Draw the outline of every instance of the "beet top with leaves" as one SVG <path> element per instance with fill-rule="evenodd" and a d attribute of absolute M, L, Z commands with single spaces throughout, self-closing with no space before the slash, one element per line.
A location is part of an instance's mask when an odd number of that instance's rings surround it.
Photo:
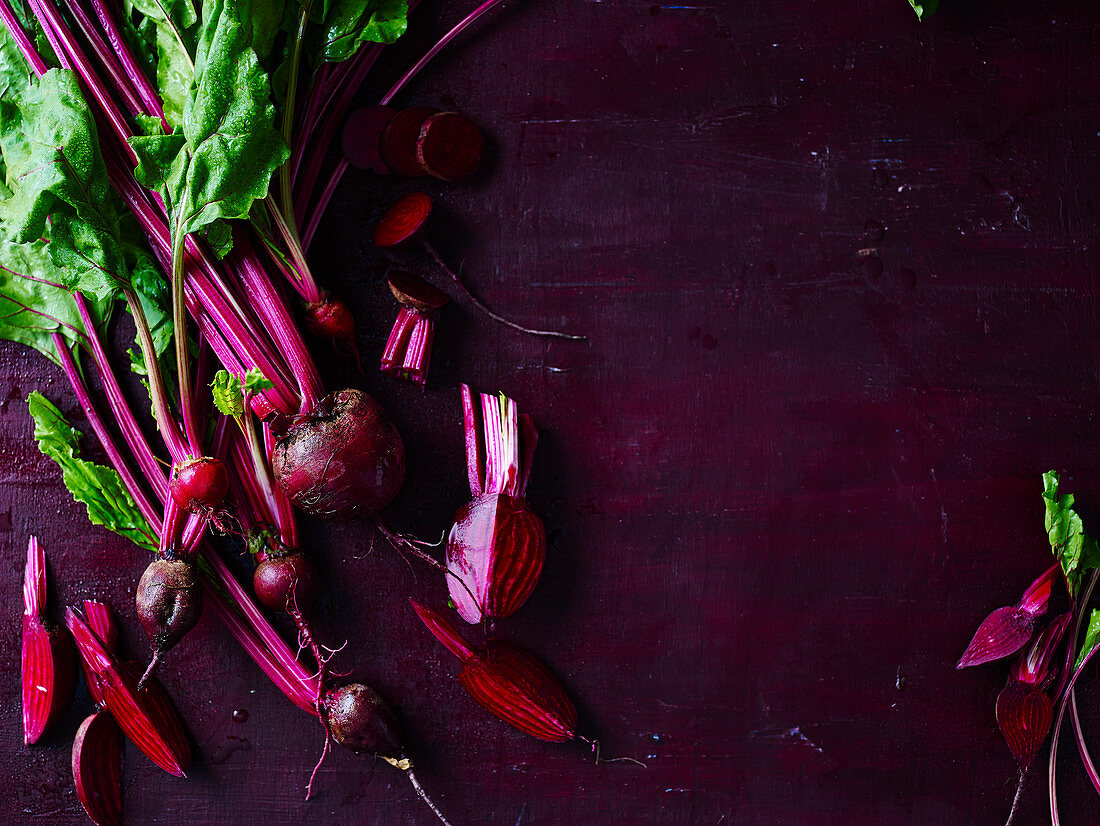
<path fill-rule="evenodd" d="M 1091 601 L 1100 572 L 1100 544 L 1084 531 L 1082 520 L 1073 508 L 1074 494 L 1059 494 L 1059 476 L 1054 470 L 1044 473 L 1042 498 L 1045 510 L 1045 527 L 1055 562 L 1029 586 L 1015 605 L 999 608 L 984 619 L 957 665 L 959 669 L 984 664 L 1019 654 L 1010 665 L 1007 682 L 998 697 L 995 711 L 997 723 L 1018 766 L 1018 782 L 1007 820 L 1011 824 L 1032 765 L 1049 736 L 1048 786 L 1051 826 L 1060 826 L 1056 774 L 1059 737 L 1068 710 L 1073 720 L 1071 728 L 1085 771 L 1099 795 L 1100 777 L 1091 758 L 1085 737 L 1077 720 L 1077 680 L 1100 646 L 1100 609 Z M 1066 608 L 1051 620 L 1043 620 L 1052 601 Z"/>

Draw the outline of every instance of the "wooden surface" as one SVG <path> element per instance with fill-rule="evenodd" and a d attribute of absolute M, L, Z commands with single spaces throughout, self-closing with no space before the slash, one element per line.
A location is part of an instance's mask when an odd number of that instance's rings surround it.
<path fill-rule="evenodd" d="M 444 55 L 398 101 L 460 108 L 486 128 L 491 147 L 485 170 L 469 185 L 427 185 L 442 204 L 433 240 L 488 303 L 526 323 L 587 333 L 588 343 L 545 342 L 490 324 L 459 300 L 442 318 L 427 393 L 380 377 L 375 366 L 394 314 L 368 234 L 379 209 L 413 182 L 348 177 L 314 245 L 319 279 L 351 301 L 359 323 L 365 386 L 387 406 L 410 448 L 410 474 L 392 521 L 423 536 L 438 536 L 466 496 L 457 382 L 510 393 L 543 429 L 529 501 L 545 517 L 552 545 L 545 574 L 531 601 L 497 631 L 538 651 L 575 694 L 585 734 L 601 738 L 604 756 L 634 756 L 649 765 L 593 764 L 582 748 L 533 741 L 485 715 L 456 685 L 457 665 L 406 609 L 410 594 L 442 606 L 445 586 L 433 572 L 408 567 L 361 526 L 307 525 L 306 534 L 331 583 L 319 610 L 326 642 L 347 645 L 336 662 L 372 683 L 400 707 L 423 781 L 456 824 L 890 824 L 984 826 L 1002 823 L 1014 789 L 1014 765 L 995 727 L 992 705 L 1006 673 L 997 665 L 960 673 L 952 665 L 987 611 L 1011 602 L 1046 565 L 1039 473 L 1057 467 L 1100 532 L 1100 454 L 1094 438 L 1100 364 L 1097 329 L 1100 14 L 1091 2 L 953 1 L 921 25 L 903 0 L 851 2 L 513 2 Z M 396 771 L 341 752 L 328 759 L 309 804 L 301 792 L 321 745 L 321 730 L 270 685 L 212 618 L 206 618 L 161 670 L 194 739 L 196 763 L 188 781 L 170 779 L 132 748 L 126 760 L 127 823 L 424 824 L 432 820 Z M 68 747 L 88 697 L 39 748 L 20 745 L 17 619 L 25 539 L 37 532 L 55 565 L 59 605 L 93 595 L 124 609 L 129 651 L 145 655 L 129 596 L 145 561 L 140 551 L 88 525 L 49 462 L 32 450 L 24 396 L 38 386 L 69 413 L 76 402 L 57 371 L 16 346 L 0 346 L 0 603 L 9 608 L 0 636 L 6 678 L 0 685 L 0 822 L 85 823 L 71 787 Z M 362 99 L 368 103 L 471 4 L 424 2 L 409 38 L 386 55 Z M 1065 824 L 1093 823 L 1100 807 L 1066 740 L 1060 790 Z M 1085 727 L 1100 744 L 1100 686 L 1093 670 L 1083 678 Z M 1026 790 L 1020 824 L 1045 818 L 1043 771 Z M 333 389 L 360 377 L 318 342 Z M 430 275 L 428 263 L 409 252 L 400 265 Z"/>

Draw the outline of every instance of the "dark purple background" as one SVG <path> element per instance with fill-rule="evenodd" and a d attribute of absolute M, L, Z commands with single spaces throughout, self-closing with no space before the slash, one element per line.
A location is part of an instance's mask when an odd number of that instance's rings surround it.
<path fill-rule="evenodd" d="M 584 732 L 603 740 L 605 754 L 637 757 L 649 765 L 592 765 L 581 747 L 541 744 L 487 717 L 454 682 L 457 665 L 406 609 L 406 595 L 443 603 L 439 576 L 405 565 L 364 527 L 305 524 L 332 585 L 320 608 L 325 640 L 350 642 L 337 663 L 370 681 L 401 707 L 423 780 L 457 824 L 1001 824 L 1012 796 L 1014 767 L 992 720 L 1003 667 L 956 673 L 952 666 L 981 617 L 1015 598 L 1046 564 L 1039 473 L 1059 467 L 1099 531 L 1097 259 L 1100 14 L 1091 2 L 953 2 L 921 25 L 904 2 L 584 2 L 516 1 L 437 61 L 398 101 L 457 107 L 479 120 L 492 139 L 489 164 L 470 185 L 427 187 L 441 199 L 434 240 L 488 302 L 524 321 L 588 333 L 588 343 L 544 342 L 486 323 L 460 301 L 442 319 L 428 393 L 380 378 L 374 368 L 394 312 L 368 237 L 378 207 L 413 185 L 362 175 L 347 179 L 314 247 L 320 279 L 350 299 L 359 320 L 367 386 L 388 407 L 410 447 L 411 472 L 393 521 L 426 536 L 438 535 L 466 496 L 456 382 L 509 392 L 543 429 L 530 498 L 551 532 L 550 560 L 536 595 L 499 632 L 540 652 L 576 696 Z M 125 763 L 128 823 L 430 823 L 399 773 L 341 752 L 325 763 L 313 802 L 302 803 L 302 788 L 322 743 L 319 727 L 280 696 L 212 619 L 204 620 L 161 670 L 195 740 L 196 762 L 187 782 L 167 777 L 134 750 Z M 22 399 L 37 386 L 71 413 L 76 402 L 55 369 L 15 345 L 0 347 L 0 539 L 3 553 L 1 649 L 8 666 L 0 690 L 0 821 L 83 823 L 68 774 L 68 745 L 88 699 L 39 748 L 20 745 L 17 611 L 26 537 L 36 531 L 49 551 L 63 602 L 96 595 L 124 608 L 129 650 L 145 654 L 129 605 L 145 555 L 87 522 L 62 488 L 55 467 L 28 446 L 31 428 Z M 470 6 L 429 1 L 413 17 L 413 33 L 379 64 L 374 96 Z M 1083 823 L 1098 804 L 1066 739 L 1060 789 L 1066 824 Z M 1083 680 L 1086 728 L 1100 744 L 1099 685 L 1093 672 Z M 1043 777 L 1034 777 L 1019 822 L 1045 818 Z M 354 376 L 318 344 L 333 388 Z"/>

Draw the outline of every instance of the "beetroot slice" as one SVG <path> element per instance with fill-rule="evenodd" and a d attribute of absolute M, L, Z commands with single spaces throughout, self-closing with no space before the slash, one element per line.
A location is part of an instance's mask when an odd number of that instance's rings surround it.
<path fill-rule="evenodd" d="M 412 238 L 426 225 L 432 210 L 432 202 L 430 196 L 421 192 L 412 192 L 402 196 L 384 212 L 375 227 L 373 239 L 376 246 L 385 248 L 394 246 Z"/>
<path fill-rule="evenodd" d="M 345 124 L 342 135 L 342 151 L 350 164 L 359 169 L 369 169 L 379 174 L 390 174 L 390 169 L 382 159 L 380 147 L 382 136 L 396 112 L 393 108 L 384 106 L 371 106 L 358 109 L 350 114 Z"/>
<path fill-rule="evenodd" d="M 421 168 L 417 158 L 417 143 L 423 123 L 431 116 L 440 110 L 431 107 L 419 106 L 403 110 L 394 115 L 382 133 L 380 148 L 383 160 L 393 173 L 413 177 L 422 177 L 426 174 Z"/>
<path fill-rule="evenodd" d="M 405 271 L 393 271 L 387 278 L 388 285 L 396 300 L 402 304 L 413 308 L 423 313 L 429 313 L 444 306 L 449 300 L 447 295 L 421 278 Z"/>
<path fill-rule="evenodd" d="M 457 181 L 472 175 L 479 167 L 484 149 L 485 143 L 481 132 L 475 124 L 463 115 L 453 112 L 443 112 L 431 116 L 423 122 L 416 145 L 417 162 L 423 172 L 446 181 Z"/>

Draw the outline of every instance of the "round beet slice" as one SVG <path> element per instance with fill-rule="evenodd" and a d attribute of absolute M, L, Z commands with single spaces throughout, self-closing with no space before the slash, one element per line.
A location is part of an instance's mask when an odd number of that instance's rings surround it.
<path fill-rule="evenodd" d="M 375 226 L 373 239 L 376 246 L 385 248 L 394 246 L 412 238 L 426 225 L 432 210 L 432 200 L 427 194 L 420 192 L 412 192 L 401 196 L 385 211 Z"/>
<path fill-rule="evenodd" d="M 456 112 L 442 112 L 430 116 L 423 122 L 416 145 L 416 153 L 419 166 L 425 173 L 446 181 L 458 181 L 471 175 L 479 168 L 485 144 L 481 131 L 471 120 Z"/>
<path fill-rule="evenodd" d="M 383 134 L 396 113 L 393 108 L 386 106 L 371 106 L 358 109 L 351 113 L 346 121 L 342 135 L 342 151 L 350 164 L 359 169 L 369 169 L 379 174 L 390 174 L 390 169 L 382 159 L 380 147 Z"/>
<path fill-rule="evenodd" d="M 423 123 L 431 116 L 439 111 L 433 107 L 419 106 L 403 110 L 394 115 L 383 131 L 380 146 L 383 161 L 396 174 L 414 177 L 422 177 L 426 174 L 421 168 L 417 158 L 417 144 Z"/>

